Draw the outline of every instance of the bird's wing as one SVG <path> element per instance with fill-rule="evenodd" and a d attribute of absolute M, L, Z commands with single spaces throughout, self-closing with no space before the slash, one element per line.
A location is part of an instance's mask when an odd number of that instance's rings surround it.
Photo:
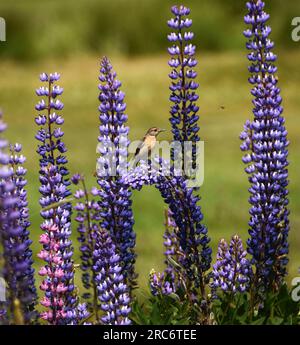
<path fill-rule="evenodd" d="M 145 144 L 145 135 L 143 139 L 144 140 L 142 140 L 136 149 L 134 157 L 136 157 L 140 152 L 142 148 Z"/>

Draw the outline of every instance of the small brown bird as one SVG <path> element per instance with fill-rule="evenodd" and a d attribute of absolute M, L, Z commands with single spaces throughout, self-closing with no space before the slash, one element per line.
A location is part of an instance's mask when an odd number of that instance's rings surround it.
<path fill-rule="evenodd" d="M 134 156 L 136 162 L 142 158 L 143 157 L 147 156 L 149 157 L 151 153 L 151 151 L 154 147 L 157 141 L 157 136 L 162 132 L 166 131 L 165 129 L 161 129 L 157 127 L 151 127 L 146 133 L 143 139 L 140 144 L 137 148 Z"/>

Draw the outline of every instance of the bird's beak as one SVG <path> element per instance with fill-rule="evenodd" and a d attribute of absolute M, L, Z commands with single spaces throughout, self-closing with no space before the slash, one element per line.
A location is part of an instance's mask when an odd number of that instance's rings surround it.
<path fill-rule="evenodd" d="M 159 129 L 159 133 L 164 132 L 167 130 L 165 129 Z"/>

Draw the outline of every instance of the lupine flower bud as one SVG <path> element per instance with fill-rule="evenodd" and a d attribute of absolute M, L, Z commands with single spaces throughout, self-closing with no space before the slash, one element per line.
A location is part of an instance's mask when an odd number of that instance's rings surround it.
<path fill-rule="evenodd" d="M 67 319 L 72 320 L 69 324 L 72 325 L 78 325 L 82 324 L 85 325 L 89 325 L 91 324 L 84 321 L 90 317 L 90 312 L 89 312 L 86 304 L 84 303 L 81 304 L 78 304 L 76 308 L 67 312 Z"/>
<path fill-rule="evenodd" d="M 159 295 L 163 295 L 167 296 L 177 291 L 175 286 L 173 277 L 171 273 L 166 271 L 162 273 L 156 273 L 155 270 L 151 270 L 149 275 L 150 287 L 151 293 L 155 296 Z"/>

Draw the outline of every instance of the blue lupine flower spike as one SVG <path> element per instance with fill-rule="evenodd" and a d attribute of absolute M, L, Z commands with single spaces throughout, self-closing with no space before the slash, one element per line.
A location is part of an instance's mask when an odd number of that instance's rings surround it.
<path fill-rule="evenodd" d="M 283 278 L 287 273 L 288 236 L 289 228 L 288 192 L 287 188 L 288 184 L 288 148 L 287 131 L 285 127 L 285 120 L 283 116 L 282 100 L 276 74 L 277 69 L 275 65 L 276 55 L 272 52 L 274 44 L 270 39 L 271 28 L 266 24 L 270 16 L 264 11 L 265 3 L 260 0 L 252 0 L 247 3 L 248 13 L 245 17 L 245 23 L 251 27 L 243 32 L 247 39 L 248 58 L 251 63 L 249 67 L 250 76 L 249 81 L 252 86 L 254 119 L 246 122 L 244 129 L 240 137 L 243 141 L 240 149 L 245 152 L 243 162 L 248 165 L 245 170 L 249 176 L 251 186 L 249 190 L 251 194 L 249 201 L 251 205 L 250 212 L 248 251 L 252 258 L 251 263 L 255 265 L 254 286 L 260 296 L 269 290 L 277 291 L 283 282 Z"/>

